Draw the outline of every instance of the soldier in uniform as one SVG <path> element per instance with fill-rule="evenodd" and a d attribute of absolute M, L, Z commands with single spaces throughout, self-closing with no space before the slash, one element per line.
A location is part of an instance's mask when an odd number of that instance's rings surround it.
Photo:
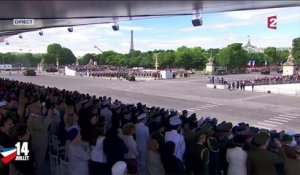
<path fill-rule="evenodd" d="M 278 153 L 279 154 L 268 151 L 267 148 L 269 144 L 270 139 L 270 135 L 265 132 L 259 132 L 254 138 L 255 143 L 258 145 L 258 148 L 252 151 L 249 151 L 248 154 L 247 167 L 247 171 L 249 175 L 262 175 L 266 174 L 271 175 L 277 175 L 277 172 L 275 166 L 277 164 L 283 163 L 282 162 L 283 153 L 282 146 L 279 140 L 275 139 L 274 140 L 276 145 L 280 152 Z"/>
<path fill-rule="evenodd" d="M 209 151 L 205 145 L 204 147 L 204 144 L 206 140 L 207 134 L 210 130 L 211 129 L 211 125 L 210 123 L 206 123 L 194 134 L 193 143 L 187 146 L 187 150 L 185 155 L 186 161 L 186 168 L 188 173 L 192 173 L 195 175 L 199 174 L 200 175 L 208 175 L 209 173 L 208 162 L 209 164 Z"/>
<path fill-rule="evenodd" d="M 232 123 L 228 123 L 224 121 L 217 125 L 216 132 L 216 136 L 219 146 L 219 152 L 220 160 L 219 158 L 220 164 L 220 171 L 224 173 L 222 174 L 226 174 L 228 165 L 226 159 L 226 154 L 227 148 L 229 144 L 232 141 L 229 139 L 228 138 L 231 133 L 231 130 L 233 126 Z"/>

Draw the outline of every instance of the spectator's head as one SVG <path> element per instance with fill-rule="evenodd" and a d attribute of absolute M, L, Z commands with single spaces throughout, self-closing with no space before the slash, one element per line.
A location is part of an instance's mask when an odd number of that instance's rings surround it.
<path fill-rule="evenodd" d="M 74 113 L 69 113 L 66 119 L 66 125 L 71 126 L 77 123 L 78 119 L 77 115 Z"/>
<path fill-rule="evenodd" d="M 123 161 L 119 161 L 117 162 L 112 166 L 112 170 L 110 171 L 112 171 L 112 175 L 127 175 L 127 164 Z"/>
<path fill-rule="evenodd" d="M 235 135 L 233 139 L 235 146 L 239 147 L 243 147 L 243 146 L 245 142 L 245 136 L 241 135 L 236 135 L 236 137 Z"/>
<path fill-rule="evenodd" d="M 128 123 L 124 125 L 122 129 L 124 135 L 131 136 L 135 133 L 135 125 L 132 123 Z"/>
<path fill-rule="evenodd" d="M 261 148 L 266 149 L 268 147 L 270 139 L 270 135 L 265 132 L 261 132 L 257 134 L 254 138 L 255 143 Z"/>
<path fill-rule="evenodd" d="M 96 124 L 98 119 L 98 115 L 93 115 L 90 119 L 90 121 L 91 125 L 95 125 Z"/>
<path fill-rule="evenodd" d="M 2 117 L 0 120 L 0 131 L 4 132 L 4 133 L 8 134 L 11 128 L 14 126 L 12 120 L 10 118 L 6 117 Z"/>
<path fill-rule="evenodd" d="M 171 129 L 178 129 L 181 125 L 182 124 L 181 120 L 178 116 L 174 116 L 170 118 L 170 125 Z"/>
<path fill-rule="evenodd" d="M 290 145 L 292 143 L 293 139 L 293 137 L 287 134 L 284 134 L 282 138 L 282 140 L 283 144 Z"/>
<path fill-rule="evenodd" d="M 14 135 L 15 139 L 18 141 L 29 141 L 30 137 L 30 133 L 28 129 L 27 125 L 21 124 L 23 125 L 19 125 L 15 128 Z"/>

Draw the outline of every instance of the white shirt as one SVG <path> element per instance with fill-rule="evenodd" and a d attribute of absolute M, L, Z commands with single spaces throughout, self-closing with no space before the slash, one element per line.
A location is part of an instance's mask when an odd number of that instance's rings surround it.
<path fill-rule="evenodd" d="M 97 138 L 96 145 L 91 147 L 93 148 L 92 149 L 90 153 L 91 159 L 92 160 L 96 162 L 105 163 L 107 162 L 107 159 L 105 154 L 103 150 L 103 140 L 106 138 L 102 136 L 100 136 Z"/>
<path fill-rule="evenodd" d="M 177 132 L 177 130 L 172 130 L 165 133 L 165 142 L 170 141 L 171 141 L 175 143 L 175 150 L 174 155 L 179 159 L 182 161 L 183 160 L 183 156 L 185 152 L 186 147 L 184 137 L 182 135 Z"/>
<path fill-rule="evenodd" d="M 226 159 L 228 163 L 228 175 L 247 175 L 247 153 L 240 147 L 237 147 L 233 148 L 228 148 L 227 151 L 226 155 Z"/>
<path fill-rule="evenodd" d="M 107 128 L 111 128 L 112 118 L 112 111 L 108 108 L 106 107 L 102 109 L 100 115 L 105 117 L 106 124 Z"/>
<path fill-rule="evenodd" d="M 139 123 L 135 125 L 135 130 L 136 138 L 137 148 L 139 152 L 143 152 L 145 155 L 147 152 L 148 146 L 148 142 L 150 138 L 149 129 L 144 123 Z"/>
<path fill-rule="evenodd" d="M 136 142 L 133 137 L 133 136 L 124 135 L 123 134 L 122 139 L 124 142 L 129 151 L 127 151 L 129 152 L 124 154 L 124 158 L 129 159 L 136 159 L 138 155 L 139 154 L 137 150 L 137 146 Z"/>

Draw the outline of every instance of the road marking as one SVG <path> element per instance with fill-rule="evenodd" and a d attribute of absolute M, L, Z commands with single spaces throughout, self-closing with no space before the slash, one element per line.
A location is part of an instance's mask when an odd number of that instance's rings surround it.
<path fill-rule="evenodd" d="M 298 117 L 286 115 L 281 115 L 283 114 L 279 115 L 280 116 L 294 119 L 297 119 Z"/>
<path fill-rule="evenodd" d="M 271 120 L 283 122 L 287 123 L 288 121 L 280 119 L 270 118 L 268 119 Z"/>
<path fill-rule="evenodd" d="M 256 127 L 261 129 L 265 129 L 270 130 L 272 129 L 269 127 L 258 125 L 252 125 L 250 126 Z"/>
<path fill-rule="evenodd" d="M 263 121 L 269 123 L 273 124 L 271 123 L 276 124 L 280 124 L 280 125 L 284 123 L 282 123 L 273 121 L 265 120 Z"/>
<path fill-rule="evenodd" d="M 212 107 L 222 106 L 222 104 L 214 104 L 210 103 L 208 104 L 207 104 L 200 106 L 195 107 L 187 109 L 189 111 L 193 111 L 205 109 L 214 108 Z"/>
<path fill-rule="evenodd" d="M 213 105 L 209 106 L 201 106 L 193 108 L 189 108 L 191 109 L 196 110 L 206 109 L 214 107 L 216 107 L 216 105 Z"/>
<path fill-rule="evenodd" d="M 263 125 L 274 127 L 278 126 L 277 125 L 271 124 L 260 122 L 258 122 L 258 124 Z"/>
<path fill-rule="evenodd" d="M 300 114 L 294 114 L 293 114 L 290 113 L 285 115 L 294 116 L 300 117 Z"/>
<path fill-rule="evenodd" d="M 289 118 L 284 117 L 273 117 L 275 118 L 288 120 L 294 120 Z"/>

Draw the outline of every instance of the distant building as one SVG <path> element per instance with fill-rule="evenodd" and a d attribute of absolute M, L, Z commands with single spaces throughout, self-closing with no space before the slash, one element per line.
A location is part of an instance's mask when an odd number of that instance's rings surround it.
<path fill-rule="evenodd" d="M 256 46 L 252 45 L 250 40 L 250 36 L 248 36 L 248 42 L 247 43 L 243 48 L 249 52 L 262 52 L 265 50 L 262 48 L 257 48 Z"/>
<path fill-rule="evenodd" d="M 252 44 L 250 40 L 250 36 L 248 36 L 248 41 L 243 48 L 249 52 L 258 52 L 263 53 L 265 48 L 259 48 L 253 45 Z M 276 47 L 276 50 L 281 51 L 287 50 L 290 51 L 293 49 L 290 47 Z"/>

